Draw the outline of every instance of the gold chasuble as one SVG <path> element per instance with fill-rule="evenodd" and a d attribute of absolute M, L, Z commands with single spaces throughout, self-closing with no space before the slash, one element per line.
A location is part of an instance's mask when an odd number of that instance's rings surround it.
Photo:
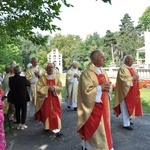
<path fill-rule="evenodd" d="M 110 121 L 110 109 L 108 91 L 102 91 L 101 101 L 102 102 L 98 103 L 95 102 L 97 90 L 97 86 L 102 84 L 105 82 L 110 82 L 107 76 L 105 71 L 101 69 L 102 73 L 103 74 L 98 74 L 97 70 L 92 66 L 94 65 L 89 65 L 87 69 L 83 71 L 80 77 L 78 93 L 77 118 L 77 131 L 80 135 L 82 139 L 90 144 L 93 149 L 94 150 L 109 150 L 113 149 L 112 142 L 111 132 Z"/>
<path fill-rule="evenodd" d="M 53 79 L 48 79 L 44 76 L 42 77 L 41 77 L 37 83 L 37 96 L 36 111 L 35 116 L 37 119 L 39 121 L 43 122 L 45 125 L 45 129 L 53 130 L 56 129 L 60 129 L 61 127 L 61 93 L 62 85 L 59 79 L 54 77 Z M 55 91 L 54 92 L 50 91 L 48 91 L 49 85 L 53 85 L 55 89 Z"/>
<path fill-rule="evenodd" d="M 120 108 L 120 104 L 124 99 L 125 101 L 129 115 L 130 116 L 134 117 L 135 116 L 142 116 L 143 114 L 141 102 L 140 96 L 139 85 L 139 81 L 135 80 L 132 80 L 133 76 L 137 73 L 136 72 L 134 68 L 130 68 L 126 65 L 125 64 L 119 69 L 117 77 L 117 81 L 115 90 L 114 105 L 114 109 L 115 113 L 117 116 L 120 115 L 121 111 Z"/>
<path fill-rule="evenodd" d="M 27 80 L 31 83 L 31 87 L 29 89 L 28 87 L 30 97 L 30 101 L 32 101 L 35 106 L 36 104 L 36 95 L 37 97 L 36 92 L 36 82 L 38 81 L 38 77 L 35 76 L 35 72 L 39 72 L 40 76 L 44 76 L 42 75 L 46 74 L 45 68 L 44 70 L 42 67 L 38 66 L 34 67 L 32 66 L 26 70 L 26 76 Z"/>

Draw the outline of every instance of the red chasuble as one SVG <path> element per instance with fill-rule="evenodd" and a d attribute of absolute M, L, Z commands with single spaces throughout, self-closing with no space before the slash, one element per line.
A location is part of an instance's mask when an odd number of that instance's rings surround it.
<path fill-rule="evenodd" d="M 139 82 L 136 80 L 133 81 L 133 86 L 131 86 L 127 95 L 125 98 L 125 101 L 129 114 L 130 117 L 133 113 L 135 109 L 135 116 L 142 116 L 142 111 L 143 113 L 142 108 L 140 96 L 139 86 Z M 135 74 L 135 72 L 133 68 L 131 68 L 129 69 L 131 76 L 134 76 Z"/>
<path fill-rule="evenodd" d="M 49 129 L 51 130 L 58 129 L 58 116 L 61 120 L 61 108 L 60 103 L 58 97 L 53 93 L 55 92 L 49 91 L 48 90 L 48 94 L 47 99 L 46 97 L 41 108 L 35 115 L 38 121 L 42 121 L 44 124 L 46 120 L 49 119 Z M 55 79 L 47 79 L 47 85 L 55 85 Z"/>
<path fill-rule="evenodd" d="M 112 141 L 110 125 L 110 113 L 109 109 L 110 105 L 109 104 L 108 93 L 107 91 L 103 91 L 102 94 L 101 99 L 102 103 L 95 103 L 94 107 L 90 116 L 87 121 L 83 126 L 82 128 L 77 131 L 79 134 L 83 136 L 85 141 L 90 139 L 94 133 L 97 129 L 100 123 L 101 119 L 102 115 L 103 116 L 104 122 L 104 131 L 106 135 L 108 146 L 110 150 L 112 147 Z M 96 75 L 99 83 L 99 85 L 102 85 L 105 81 L 106 83 L 106 79 L 104 75 L 102 74 L 97 75 L 96 73 Z M 97 139 L 100 140 L 102 139 Z"/>

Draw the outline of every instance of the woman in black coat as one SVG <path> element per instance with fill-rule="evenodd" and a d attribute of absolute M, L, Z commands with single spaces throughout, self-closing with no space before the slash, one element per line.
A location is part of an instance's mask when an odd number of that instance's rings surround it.
<path fill-rule="evenodd" d="M 27 110 L 27 102 L 30 101 L 29 95 L 27 90 L 27 86 L 30 86 L 30 82 L 25 78 L 27 77 L 20 76 L 21 71 L 21 67 L 20 66 L 16 66 L 15 68 L 14 66 L 14 74 L 15 74 L 14 76 L 9 78 L 9 86 L 10 90 L 9 95 L 10 102 L 14 104 L 15 105 L 16 113 L 15 112 L 17 123 L 19 124 L 17 128 L 18 129 L 24 130 L 24 129 L 28 127 L 25 125 Z"/>

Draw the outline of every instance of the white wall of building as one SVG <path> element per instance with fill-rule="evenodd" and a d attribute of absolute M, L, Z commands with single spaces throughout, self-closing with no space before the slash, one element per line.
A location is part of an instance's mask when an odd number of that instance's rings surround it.
<path fill-rule="evenodd" d="M 51 50 L 51 52 L 47 54 L 47 58 L 48 62 L 55 63 L 55 66 L 58 68 L 60 73 L 64 72 L 62 71 L 63 69 L 62 65 L 63 67 L 62 62 L 62 54 L 58 51 L 59 50 L 55 48 Z"/>
<path fill-rule="evenodd" d="M 150 32 L 145 32 L 145 64 L 150 67 Z"/>

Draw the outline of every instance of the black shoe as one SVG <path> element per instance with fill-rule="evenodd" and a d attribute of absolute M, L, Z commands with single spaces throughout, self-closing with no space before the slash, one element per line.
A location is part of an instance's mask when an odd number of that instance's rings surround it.
<path fill-rule="evenodd" d="M 84 149 L 83 148 L 82 146 L 82 150 L 86 150 L 88 150 L 86 148 Z"/>
<path fill-rule="evenodd" d="M 44 129 L 45 132 L 49 132 L 51 130 L 47 129 Z"/>
<path fill-rule="evenodd" d="M 130 125 L 133 125 L 133 123 L 134 122 L 130 121 Z"/>
<path fill-rule="evenodd" d="M 130 119 L 130 125 L 133 125 L 132 119 Z"/>
<path fill-rule="evenodd" d="M 55 137 L 59 137 L 63 136 L 63 133 L 59 132 L 58 132 L 54 134 Z"/>
<path fill-rule="evenodd" d="M 76 108 L 75 106 L 74 111 L 77 111 L 77 107 Z"/>
<path fill-rule="evenodd" d="M 123 128 L 128 130 L 132 130 L 134 129 L 130 126 L 123 127 Z"/>
<path fill-rule="evenodd" d="M 70 109 L 70 106 L 68 106 L 66 107 Z"/>

